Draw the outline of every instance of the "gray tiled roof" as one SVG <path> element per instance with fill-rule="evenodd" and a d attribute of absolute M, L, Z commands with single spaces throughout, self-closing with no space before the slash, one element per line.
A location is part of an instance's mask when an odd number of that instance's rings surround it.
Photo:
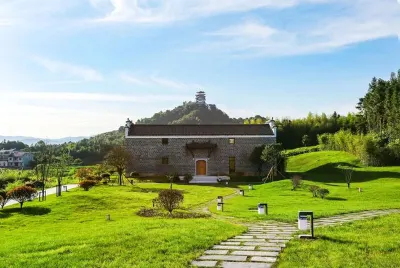
<path fill-rule="evenodd" d="M 206 125 L 170 125 L 132 124 L 129 130 L 129 136 L 198 136 L 206 136 L 223 135 L 242 136 L 273 135 L 273 132 L 271 128 L 268 124 L 251 125 L 237 124 Z"/>

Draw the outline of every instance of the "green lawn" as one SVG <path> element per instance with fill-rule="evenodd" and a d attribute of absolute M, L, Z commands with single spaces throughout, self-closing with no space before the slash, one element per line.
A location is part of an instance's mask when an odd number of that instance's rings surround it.
<path fill-rule="evenodd" d="M 104 186 L 96 187 L 87 192 L 80 189 L 66 193 L 61 197 L 49 196 L 47 201 L 42 203 L 35 201 L 27 204 L 22 215 L 16 207 L 6 208 L 0 212 L 0 231 L 1 243 L 0 252 L 0 267 L 156 267 L 188 267 L 191 260 L 201 255 L 204 250 L 219 242 L 244 231 L 244 227 L 209 218 L 201 219 L 184 219 L 142 218 L 135 214 L 142 206 L 151 207 L 151 201 L 160 189 L 168 188 L 169 184 L 149 184 L 140 184 L 140 188 L 133 188 L 129 186 Z M 215 199 L 219 195 L 227 195 L 233 192 L 232 188 L 220 187 L 175 185 L 174 188 L 183 190 L 185 195 L 184 209 Z M 111 214 L 112 221 L 105 221 L 106 214 Z"/>
<path fill-rule="evenodd" d="M 290 222 L 295 222 L 299 210 L 309 210 L 314 211 L 316 217 L 323 217 L 337 214 L 364 210 L 394 208 L 400 208 L 400 167 L 386 167 L 382 168 L 364 167 L 355 168 L 351 189 L 347 188 L 343 173 L 335 166 L 339 164 L 354 165 L 358 164 L 357 159 L 347 153 L 327 151 L 311 153 L 290 157 L 288 163 L 288 171 L 301 174 L 304 178 L 302 188 L 292 191 L 291 180 L 283 180 L 265 184 L 255 185 L 255 190 L 249 191 L 246 185 L 240 187 L 245 190 L 245 196 L 238 196 L 225 201 L 224 212 L 217 211 L 215 205 L 210 206 L 210 210 L 215 213 L 243 218 L 251 220 L 264 219 L 272 219 Z M 316 185 L 327 189 L 331 192 L 326 199 L 314 198 L 308 189 L 309 185 Z M 258 203 L 269 203 L 269 216 L 258 216 L 256 209 Z M 358 192 L 358 187 L 362 188 L 363 192 Z"/>
<path fill-rule="evenodd" d="M 397 214 L 369 220 L 358 221 L 340 226 L 320 228 L 316 229 L 317 240 L 301 240 L 297 239 L 291 240 L 279 258 L 278 267 L 282 268 L 305 267 L 366 267 L 376 267 L 389 268 L 400 267 L 400 234 L 398 231 L 400 228 L 400 215 Z"/>

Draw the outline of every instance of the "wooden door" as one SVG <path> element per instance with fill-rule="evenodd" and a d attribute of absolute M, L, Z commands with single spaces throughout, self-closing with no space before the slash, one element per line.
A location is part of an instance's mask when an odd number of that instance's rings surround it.
<path fill-rule="evenodd" d="M 206 169 L 206 164 L 207 164 L 205 160 L 198 160 L 196 163 L 196 175 L 203 175 L 203 176 L 207 174 Z"/>

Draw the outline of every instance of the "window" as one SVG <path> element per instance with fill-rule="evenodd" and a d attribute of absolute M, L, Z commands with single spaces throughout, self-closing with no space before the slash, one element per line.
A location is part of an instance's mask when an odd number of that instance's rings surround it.
<path fill-rule="evenodd" d="M 169 142 L 168 138 L 162 138 L 162 143 L 163 145 L 167 145 Z"/>
<path fill-rule="evenodd" d="M 168 165 L 169 164 L 169 160 L 168 157 L 163 157 L 162 160 L 162 164 L 164 165 Z"/>
<path fill-rule="evenodd" d="M 235 172 L 236 168 L 236 161 L 235 157 L 229 157 L 229 172 L 230 174 Z"/>
<path fill-rule="evenodd" d="M 235 144 L 235 138 L 230 138 L 229 140 L 229 144 Z"/>

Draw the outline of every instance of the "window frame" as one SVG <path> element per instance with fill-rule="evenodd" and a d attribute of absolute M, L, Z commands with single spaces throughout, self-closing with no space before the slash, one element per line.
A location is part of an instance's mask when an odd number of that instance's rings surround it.
<path fill-rule="evenodd" d="M 169 165 L 169 158 L 167 157 L 162 157 L 161 161 L 162 165 Z"/>
<path fill-rule="evenodd" d="M 228 160 L 229 166 L 228 166 L 229 168 L 229 174 L 235 173 L 236 171 L 236 157 L 232 156 L 231 157 L 230 156 Z M 233 169 L 232 167 L 233 164 Z"/>
<path fill-rule="evenodd" d="M 167 138 L 162 138 L 162 142 L 161 140 L 162 144 L 163 145 L 168 145 L 169 143 L 169 139 Z"/>

